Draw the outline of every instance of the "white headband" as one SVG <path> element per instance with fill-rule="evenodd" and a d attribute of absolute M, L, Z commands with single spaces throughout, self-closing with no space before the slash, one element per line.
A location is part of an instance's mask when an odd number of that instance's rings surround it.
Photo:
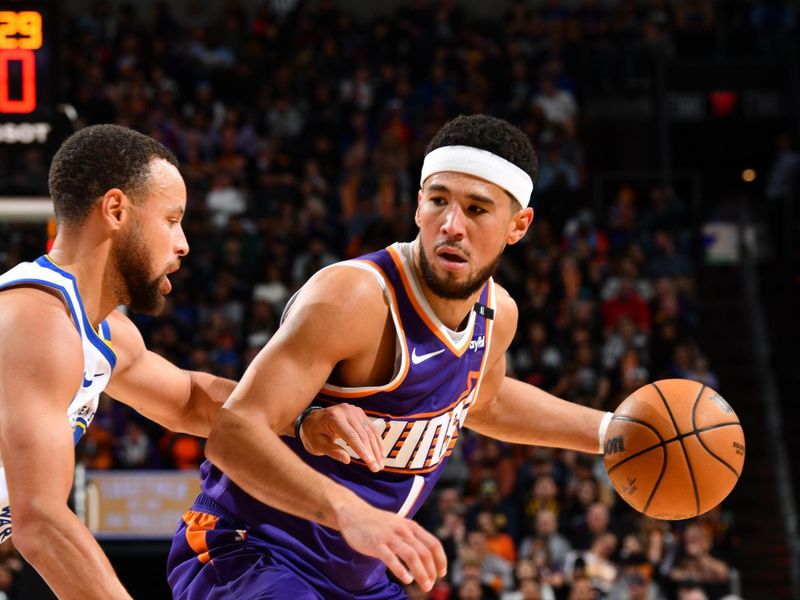
<path fill-rule="evenodd" d="M 521 204 L 523 208 L 527 207 L 533 190 L 533 183 L 531 177 L 524 171 L 512 163 L 495 154 L 488 151 L 469 146 L 443 146 L 432 151 L 425 156 L 421 172 L 420 187 L 431 174 L 448 171 L 470 174 L 494 183 L 508 192 Z"/>

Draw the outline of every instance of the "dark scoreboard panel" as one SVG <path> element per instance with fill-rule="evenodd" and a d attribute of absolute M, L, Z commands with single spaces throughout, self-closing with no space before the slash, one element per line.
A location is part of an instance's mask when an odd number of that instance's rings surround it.
<path fill-rule="evenodd" d="M 0 2 L 0 144 L 42 144 L 48 141 L 55 115 L 56 96 L 59 5 L 58 0 L 8 0 Z"/>
<path fill-rule="evenodd" d="M 59 92 L 59 57 L 61 22 L 61 0 L 0 0 L 0 204 L 9 198 L 40 197 L 48 195 L 47 171 L 54 152 L 73 129 L 73 123 L 67 115 L 74 115 L 74 111 L 62 104 Z M 5 207 L 0 205 L 1 219 Z"/>

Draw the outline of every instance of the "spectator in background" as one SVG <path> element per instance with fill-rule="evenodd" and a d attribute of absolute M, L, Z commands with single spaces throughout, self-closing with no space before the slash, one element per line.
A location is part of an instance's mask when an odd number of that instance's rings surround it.
<path fill-rule="evenodd" d="M 536 514 L 534 534 L 523 539 L 520 545 L 519 556 L 528 558 L 532 557 L 537 547 L 545 547 L 549 561 L 549 567 L 553 570 L 563 571 L 567 555 L 571 549 L 571 545 L 568 539 L 558 531 L 558 523 L 556 514 L 549 510 L 543 509 Z"/>
<path fill-rule="evenodd" d="M 645 333 L 649 334 L 651 327 L 651 318 L 649 305 L 644 297 L 637 291 L 635 281 L 630 275 L 624 275 L 619 278 L 617 287 L 603 303 L 602 307 L 604 328 L 607 333 L 614 329 L 620 319 L 627 316 L 634 322 L 639 329 Z"/>
<path fill-rule="evenodd" d="M 465 544 L 459 550 L 459 556 L 453 567 L 451 576 L 453 585 L 459 588 L 466 581 L 473 579 L 486 586 L 493 591 L 492 597 L 497 597 L 500 591 L 510 588 L 513 584 L 513 568 L 511 563 L 490 552 L 487 547 L 485 534 L 478 531 L 468 532 Z"/>
<path fill-rule="evenodd" d="M 559 500 L 559 489 L 553 476 L 551 475 L 541 475 L 536 478 L 533 484 L 529 498 L 524 507 L 524 512 L 527 523 L 535 523 L 536 517 L 540 511 L 547 510 L 558 516 L 561 510 L 561 504 Z"/>
<path fill-rule="evenodd" d="M 691 584 L 680 586 L 677 593 L 677 600 L 709 600 L 709 597 L 701 587 Z"/>
<path fill-rule="evenodd" d="M 291 272 L 291 277 L 294 284 L 298 285 L 308 280 L 315 272 L 340 260 L 335 254 L 329 251 L 327 243 L 322 237 L 315 237 L 309 241 L 306 250 L 296 255 L 292 263 Z"/>
<path fill-rule="evenodd" d="M 509 534 L 501 530 L 506 520 L 502 514 L 495 514 L 490 511 L 482 511 L 477 516 L 476 522 L 477 530 L 481 532 L 485 535 L 487 551 L 507 561 L 512 564 L 516 561 L 517 553 L 514 541 Z"/>
<path fill-rule="evenodd" d="M 723 561 L 711 556 L 712 538 L 710 531 L 701 524 L 691 523 L 686 528 L 683 535 L 682 553 L 668 573 L 671 581 L 679 585 L 687 583 L 699 584 L 705 589 L 716 592 L 728 591 L 730 580 L 730 567 Z"/>
<path fill-rule="evenodd" d="M 530 384 L 547 389 L 551 389 L 557 381 L 557 376 L 562 363 L 562 356 L 557 346 L 549 342 L 547 328 L 543 322 L 537 320 L 529 323 L 526 333 L 525 343 L 520 345 L 513 355 L 511 363 L 518 377 Z"/>
<path fill-rule="evenodd" d="M 573 192 L 577 190 L 579 185 L 578 172 L 576 166 L 563 158 L 561 148 L 553 142 L 544 148 L 536 189 L 540 195 L 551 191 L 558 192 Z"/>
<path fill-rule="evenodd" d="M 584 575 L 580 575 L 575 577 L 571 584 L 569 589 L 568 600 L 596 600 L 598 597 L 597 593 L 593 587 L 590 579 Z"/>
<path fill-rule="evenodd" d="M 675 242 L 669 233 L 662 230 L 656 232 L 654 238 L 654 246 L 655 252 L 648 262 L 647 273 L 650 278 L 666 277 L 687 277 L 691 275 L 693 270 L 691 263 L 687 257 L 677 251 Z"/>
<path fill-rule="evenodd" d="M 614 534 L 606 532 L 597 535 L 588 550 L 571 550 L 566 558 L 564 571 L 567 581 L 575 581 L 575 575 L 589 578 L 593 588 L 605 595 L 610 591 L 617 577 L 618 571 L 617 567 L 611 559 L 616 549 L 617 539 Z"/>
<path fill-rule="evenodd" d="M 149 469 L 158 466 L 157 456 L 151 439 L 147 434 L 144 427 L 137 420 L 131 420 L 126 423 L 124 435 L 118 439 L 116 451 L 118 464 L 121 468 L 134 469 Z"/>
<path fill-rule="evenodd" d="M 583 520 L 579 520 L 573 524 L 573 531 L 568 535 L 574 549 L 581 550 L 586 550 L 590 548 L 595 538 L 602 534 L 610 532 L 610 513 L 608 505 L 603 502 L 598 501 L 590 505 Z"/>
<path fill-rule="evenodd" d="M 625 567 L 623 572 L 614 586 L 606 597 L 609 600 L 665 600 L 665 596 L 663 595 L 646 570 L 637 565 L 629 565 Z"/>
<path fill-rule="evenodd" d="M 552 76 L 548 75 L 544 75 L 540 78 L 539 85 L 539 90 L 533 99 L 533 105 L 541 109 L 549 122 L 572 127 L 577 116 L 578 108 L 573 95 L 569 91 L 557 88 Z"/>

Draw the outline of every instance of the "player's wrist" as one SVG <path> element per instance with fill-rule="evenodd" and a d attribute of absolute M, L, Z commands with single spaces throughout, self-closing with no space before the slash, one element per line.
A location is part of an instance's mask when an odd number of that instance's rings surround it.
<path fill-rule="evenodd" d="M 327 504 L 327 510 L 331 517 L 331 525 L 335 530 L 343 531 L 362 521 L 369 512 L 376 509 L 370 505 L 349 489 L 343 487 L 329 497 Z"/>
<path fill-rule="evenodd" d="M 313 412 L 318 410 L 322 410 L 324 407 L 312 404 L 302 411 L 295 420 L 294 425 L 294 435 L 296 439 L 302 441 L 301 436 L 303 423 L 308 416 Z"/>
<path fill-rule="evenodd" d="M 600 422 L 598 430 L 598 454 L 604 454 L 605 444 L 605 440 L 606 432 L 611 421 L 615 413 L 610 412 L 606 412 L 603 416 Z"/>

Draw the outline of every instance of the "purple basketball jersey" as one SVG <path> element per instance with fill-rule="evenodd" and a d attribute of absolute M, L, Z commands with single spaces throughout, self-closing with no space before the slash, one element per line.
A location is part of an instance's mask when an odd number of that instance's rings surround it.
<path fill-rule="evenodd" d="M 489 281 L 482 290 L 479 303 L 490 310 L 471 311 L 465 328 L 458 333 L 446 328 L 434 314 L 422 293 L 413 270 L 412 244 L 397 243 L 385 249 L 329 268 L 360 268 L 371 272 L 382 287 L 389 303 L 397 335 L 397 351 L 394 377 L 385 386 L 346 388 L 326 384 L 314 402 L 324 405 L 346 402 L 359 406 L 370 416 L 383 424 L 384 470 L 374 474 L 348 449 L 353 459 L 348 466 L 330 458 L 310 456 L 296 439 L 283 439 L 303 461 L 351 490 L 373 506 L 407 516 L 413 515 L 428 496 L 454 446 L 469 409 L 477 397 L 488 354 L 493 321 L 489 318 L 495 309 L 493 281 Z M 338 532 L 312 522 L 289 515 L 253 499 L 207 461 L 202 468 L 204 494 L 248 525 L 251 534 L 266 541 L 275 555 L 301 569 L 319 573 L 343 590 L 355 592 L 369 588 L 386 577 L 384 563 L 353 551 Z"/>

